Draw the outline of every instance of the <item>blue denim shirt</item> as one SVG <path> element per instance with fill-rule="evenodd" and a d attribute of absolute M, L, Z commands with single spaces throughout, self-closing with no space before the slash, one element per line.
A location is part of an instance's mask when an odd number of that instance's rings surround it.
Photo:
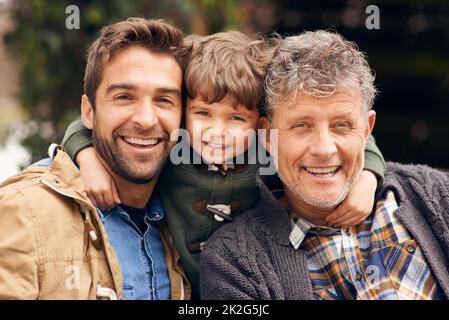
<path fill-rule="evenodd" d="M 127 213 L 121 206 L 117 206 L 109 211 L 103 212 L 97 209 L 105 227 L 111 244 L 118 258 L 121 268 L 123 276 L 123 300 L 166 300 L 170 299 L 170 284 L 160 232 L 155 222 L 162 220 L 164 217 L 164 209 L 161 201 L 156 191 L 155 191 L 147 206 L 144 220 L 148 228 L 143 235 L 139 229 L 132 221 Z"/>

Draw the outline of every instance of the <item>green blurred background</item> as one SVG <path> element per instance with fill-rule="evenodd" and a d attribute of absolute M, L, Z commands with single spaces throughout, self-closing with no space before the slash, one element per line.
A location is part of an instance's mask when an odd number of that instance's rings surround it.
<path fill-rule="evenodd" d="M 338 1 L 198 0 L 131 1 L 115 0 L 80 1 L 18 0 L 0 0 L 0 141 L 0 149 L 13 141 L 24 146 L 31 155 L 21 162 L 20 167 L 45 156 L 49 143 L 60 141 L 67 125 L 79 112 L 86 49 L 103 25 L 132 16 L 164 18 L 188 33 L 206 34 L 231 29 L 268 34 L 274 30 L 283 35 L 292 35 L 305 30 L 332 28 L 355 42 L 367 53 L 370 64 L 377 74 L 376 84 L 381 93 L 374 105 L 378 115 L 374 135 L 386 159 L 408 163 L 424 163 L 441 168 L 449 168 L 449 2 L 436 0 L 418 1 L 395 0 L 365 1 L 354 0 Z M 67 6 L 74 4 L 80 8 L 80 30 L 68 30 L 65 26 Z M 380 8 L 380 30 L 368 30 L 365 25 L 368 15 L 364 9 L 372 3 Z M 0 157 L 17 157 L 12 153 L 0 153 Z M 0 172 L 6 170 L 0 161 Z"/>

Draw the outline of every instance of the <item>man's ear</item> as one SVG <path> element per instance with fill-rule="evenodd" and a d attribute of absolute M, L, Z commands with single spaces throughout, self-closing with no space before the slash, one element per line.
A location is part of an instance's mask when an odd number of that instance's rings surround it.
<path fill-rule="evenodd" d="M 82 96 L 81 105 L 81 117 L 83 124 L 86 128 L 91 129 L 93 128 L 93 123 L 94 111 L 89 99 L 84 93 Z"/>
<path fill-rule="evenodd" d="M 257 126 L 258 129 L 261 129 L 265 130 L 265 134 L 262 135 L 258 134 L 260 141 L 264 147 L 266 151 L 270 152 L 270 145 L 271 147 L 270 140 L 270 122 L 268 118 L 264 116 L 261 116 L 258 121 Z"/>
<path fill-rule="evenodd" d="M 376 117 L 376 113 L 374 110 L 370 110 L 369 112 L 368 110 L 367 126 L 365 135 L 365 139 L 369 139 L 368 138 L 371 134 L 375 124 Z"/>

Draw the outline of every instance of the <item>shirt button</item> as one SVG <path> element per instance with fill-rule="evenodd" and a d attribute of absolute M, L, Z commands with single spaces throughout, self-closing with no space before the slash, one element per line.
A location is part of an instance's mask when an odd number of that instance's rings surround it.
<path fill-rule="evenodd" d="M 355 277 L 356 281 L 361 281 L 362 279 L 362 275 L 358 272 L 357 272 Z"/>
<path fill-rule="evenodd" d="M 409 253 L 413 253 L 415 249 L 412 245 L 408 245 L 406 248 L 406 249 Z"/>
<path fill-rule="evenodd" d="M 159 212 L 156 212 L 155 215 L 156 218 L 159 218 L 161 216 Z"/>

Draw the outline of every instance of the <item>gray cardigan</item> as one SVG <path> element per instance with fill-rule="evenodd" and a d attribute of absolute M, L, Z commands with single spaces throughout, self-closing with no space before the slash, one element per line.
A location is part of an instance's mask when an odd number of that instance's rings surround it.
<path fill-rule="evenodd" d="M 245 211 L 232 223 L 224 225 L 215 232 L 207 243 L 201 254 L 201 299 L 312 299 L 312 288 L 308 273 L 306 252 L 300 249 L 296 250 L 291 246 L 289 240 L 290 226 L 288 213 L 279 203 L 270 190 L 280 187 L 280 181 L 275 177 L 264 176 L 260 178 L 261 199 L 256 207 Z M 447 298 L 449 298 L 449 174 L 421 165 L 404 165 L 388 162 L 384 185 L 377 194 L 376 200 L 388 190 L 392 190 L 395 194 L 398 203 L 397 216 L 412 236 L 419 244 L 436 280 Z"/>

